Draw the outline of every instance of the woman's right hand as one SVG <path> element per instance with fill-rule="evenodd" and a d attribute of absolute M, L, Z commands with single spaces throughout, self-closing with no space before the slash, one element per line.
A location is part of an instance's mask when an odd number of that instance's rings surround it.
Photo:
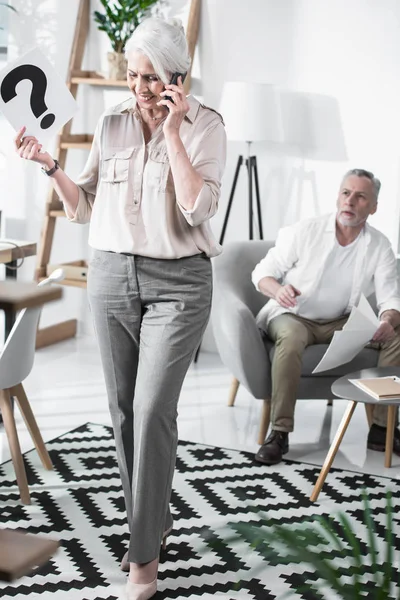
<path fill-rule="evenodd" d="M 29 136 L 23 137 L 26 130 L 25 126 L 18 131 L 14 141 L 15 150 L 21 158 L 33 161 L 50 168 L 54 165 L 54 161 L 48 152 L 41 152 L 42 146 L 34 136 Z"/>

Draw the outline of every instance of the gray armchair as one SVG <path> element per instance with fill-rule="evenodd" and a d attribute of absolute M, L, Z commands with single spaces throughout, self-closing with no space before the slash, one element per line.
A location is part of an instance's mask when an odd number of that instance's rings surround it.
<path fill-rule="evenodd" d="M 233 406 L 239 385 L 242 384 L 255 398 L 263 400 L 263 409 L 258 441 L 259 445 L 264 442 L 270 422 L 271 364 L 274 353 L 274 344 L 265 334 L 258 329 L 255 318 L 258 312 L 268 299 L 256 290 L 251 280 L 251 274 L 256 264 L 263 258 L 274 243 L 270 241 L 245 241 L 226 244 L 221 255 L 213 259 L 214 281 L 214 296 L 212 314 L 212 323 L 216 344 L 223 363 L 231 371 L 233 378 L 228 405 Z M 349 363 L 319 374 L 312 375 L 313 370 L 327 349 L 328 345 L 311 345 L 304 352 L 302 374 L 297 399 L 331 399 L 331 384 L 338 378 L 350 372 L 377 366 L 378 351 L 371 349 L 364 349 Z M 368 299 L 375 309 L 376 304 L 373 296 Z"/>

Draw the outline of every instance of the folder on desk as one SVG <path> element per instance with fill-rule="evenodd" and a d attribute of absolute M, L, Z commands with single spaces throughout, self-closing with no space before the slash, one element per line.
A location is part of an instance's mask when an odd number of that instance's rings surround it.
<path fill-rule="evenodd" d="M 362 390 L 378 400 L 400 399 L 400 378 L 393 376 L 388 376 L 384 377 L 359 379 L 349 379 L 350 382 L 358 387 Z"/>

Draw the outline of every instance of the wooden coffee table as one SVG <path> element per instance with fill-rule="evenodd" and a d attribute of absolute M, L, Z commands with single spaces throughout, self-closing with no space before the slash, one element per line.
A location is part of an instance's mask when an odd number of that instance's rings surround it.
<path fill-rule="evenodd" d="M 374 406 L 384 404 L 388 409 L 385 454 L 385 467 L 390 468 L 392 463 L 393 443 L 397 409 L 400 404 L 400 398 L 387 400 L 377 400 L 350 382 L 349 379 L 355 379 L 381 377 L 393 375 L 394 376 L 400 377 L 400 367 L 379 367 L 375 368 L 367 369 L 351 373 L 335 381 L 332 386 L 332 392 L 336 397 L 349 400 L 349 402 L 328 453 L 310 498 L 312 501 L 316 501 L 322 488 L 352 417 L 355 409 L 358 403 L 364 403 L 369 426 L 372 425 Z"/>

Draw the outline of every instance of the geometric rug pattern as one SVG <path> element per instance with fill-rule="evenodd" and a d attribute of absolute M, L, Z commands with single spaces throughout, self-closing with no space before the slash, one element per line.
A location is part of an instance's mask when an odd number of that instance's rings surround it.
<path fill-rule="evenodd" d="M 254 508 L 280 524 L 295 524 L 314 515 L 333 515 L 339 510 L 347 513 L 354 523 L 362 522 L 361 488 L 367 488 L 382 545 L 385 537 L 385 491 L 390 488 L 393 495 L 395 535 L 399 533 L 400 507 L 400 482 L 392 479 L 336 469 L 331 470 L 318 503 L 310 503 L 309 496 L 320 469 L 310 464 L 287 461 L 271 468 L 254 462 L 253 454 L 180 441 L 171 501 L 174 529 L 169 538 L 166 552 L 162 551 L 159 573 L 159 589 L 154 599 L 199 600 L 222 597 L 233 600 L 276 600 L 289 593 L 292 599 L 317 600 L 317 595 L 299 591 L 305 581 L 311 581 L 316 577 L 308 565 L 284 564 L 277 548 L 275 560 L 266 562 L 243 540 L 230 540 L 234 523 L 255 522 L 258 518 Z M 118 568 L 128 540 L 127 526 L 111 427 L 86 424 L 46 444 L 54 465 L 54 471 L 44 471 L 35 450 L 28 452 L 24 457 L 32 500 L 30 507 L 20 503 L 11 461 L 0 466 L 0 526 L 46 535 L 61 540 L 61 549 L 45 566 L 12 583 L 0 583 L 0 598 L 40 600 L 113 600 L 117 598 L 127 577 Z M 347 557 L 339 556 L 335 564 L 345 574 L 348 567 Z M 400 536 L 396 535 L 394 565 L 399 564 Z M 368 590 L 370 574 L 366 564 L 365 581 Z"/>

